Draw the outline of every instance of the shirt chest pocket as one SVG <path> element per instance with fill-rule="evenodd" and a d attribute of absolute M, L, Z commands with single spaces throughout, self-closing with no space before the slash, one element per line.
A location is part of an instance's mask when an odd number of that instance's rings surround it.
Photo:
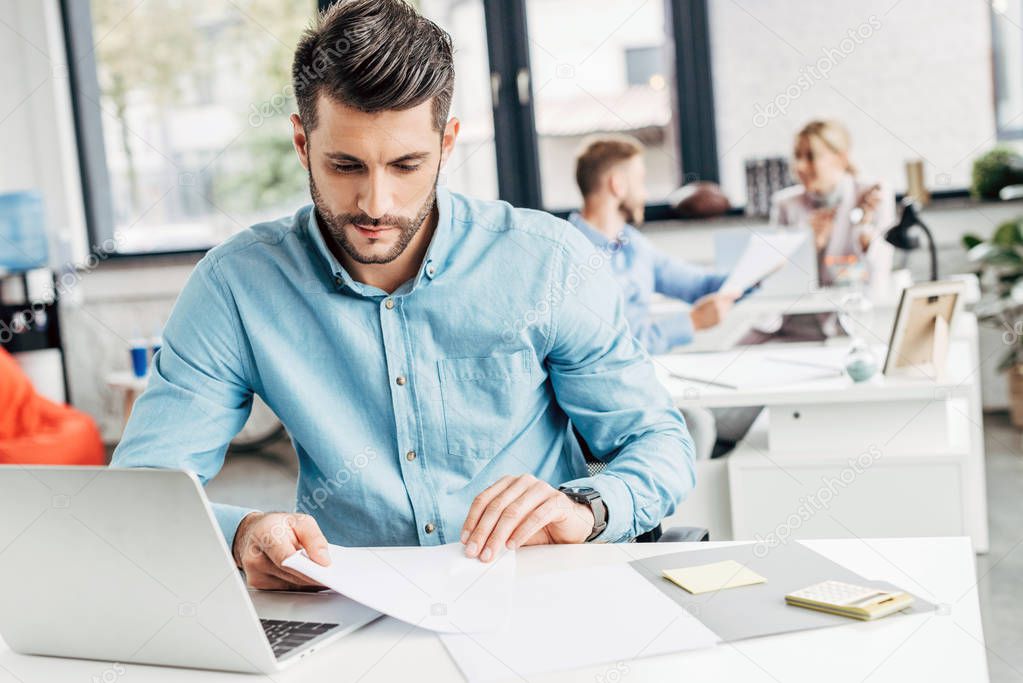
<path fill-rule="evenodd" d="M 533 360 L 526 349 L 513 354 L 495 355 L 482 358 L 448 358 L 437 361 L 441 393 L 447 450 L 452 455 L 479 458 L 491 458 L 506 446 L 525 423 L 524 412 L 534 401 Z"/>

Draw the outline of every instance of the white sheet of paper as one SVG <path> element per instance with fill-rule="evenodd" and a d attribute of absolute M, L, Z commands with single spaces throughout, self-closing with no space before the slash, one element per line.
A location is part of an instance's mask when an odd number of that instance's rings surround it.
<path fill-rule="evenodd" d="M 807 238 L 807 234 L 803 232 L 783 233 L 785 232 L 770 234 L 754 233 L 749 240 L 744 251 L 719 291 L 741 294 L 784 266 Z"/>
<path fill-rule="evenodd" d="M 286 559 L 283 564 L 336 591 L 381 612 L 422 628 L 439 632 L 472 633 L 499 630 L 509 616 L 515 577 L 515 551 L 505 551 L 489 564 L 465 556 L 462 544 L 453 543 L 440 546 L 422 547 L 346 547 L 329 545 L 332 564 L 326 567 L 316 564 L 302 550 Z"/>
<path fill-rule="evenodd" d="M 542 673 L 713 646 L 720 640 L 716 635 L 683 608 L 665 596 L 626 563 L 520 577 L 517 583 L 516 600 L 508 623 L 502 630 L 494 633 L 467 635 L 442 634 L 440 638 L 470 683 L 515 680 Z"/>
<path fill-rule="evenodd" d="M 797 353 L 781 350 L 776 353 L 747 353 L 743 350 L 722 352 L 663 355 L 657 356 L 658 371 L 673 373 L 678 379 L 685 378 L 698 385 L 703 381 L 727 385 L 742 390 L 775 387 L 824 380 L 841 380 L 844 375 L 844 363 L 849 347 L 831 347 L 803 348 Z"/>

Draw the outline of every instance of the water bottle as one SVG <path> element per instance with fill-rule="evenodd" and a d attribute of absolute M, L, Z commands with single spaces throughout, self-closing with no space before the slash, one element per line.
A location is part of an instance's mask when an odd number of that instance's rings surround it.
<path fill-rule="evenodd" d="M 0 194 L 0 271 L 20 272 L 46 266 L 48 258 L 48 247 L 44 216 L 42 195 L 35 190 Z"/>

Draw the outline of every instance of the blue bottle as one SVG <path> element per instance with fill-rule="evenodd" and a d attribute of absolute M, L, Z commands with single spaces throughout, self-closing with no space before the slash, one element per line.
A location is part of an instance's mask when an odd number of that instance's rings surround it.
<path fill-rule="evenodd" d="M 42 195 L 35 190 L 0 194 L 0 270 L 15 272 L 29 270 L 45 266 L 48 259 L 48 245 L 45 224 Z"/>

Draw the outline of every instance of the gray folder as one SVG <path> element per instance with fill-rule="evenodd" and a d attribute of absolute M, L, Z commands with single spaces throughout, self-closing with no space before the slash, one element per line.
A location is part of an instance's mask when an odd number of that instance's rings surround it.
<path fill-rule="evenodd" d="M 797 542 L 791 542 L 771 548 L 750 544 L 662 555 L 634 561 L 629 564 L 666 595 L 686 609 L 726 642 L 761 636 L 855 623 L 855 619 L 788 605 L 785 601 L 784 595 L 823 581 L 832 580 L 887 590 L 903 590 L 888 583 L 868 580 Z M 694 595 L 663 577 L 662 570 L 702 565 L 725 560 L 735 560 L 767 579 L 766 583 L 725 589 Z M 901 614 L 919 613 L 934 610 L 934 605 L 914 596 L 914 604 L 900 613 L 885 618 L 899 618 Z"/>

